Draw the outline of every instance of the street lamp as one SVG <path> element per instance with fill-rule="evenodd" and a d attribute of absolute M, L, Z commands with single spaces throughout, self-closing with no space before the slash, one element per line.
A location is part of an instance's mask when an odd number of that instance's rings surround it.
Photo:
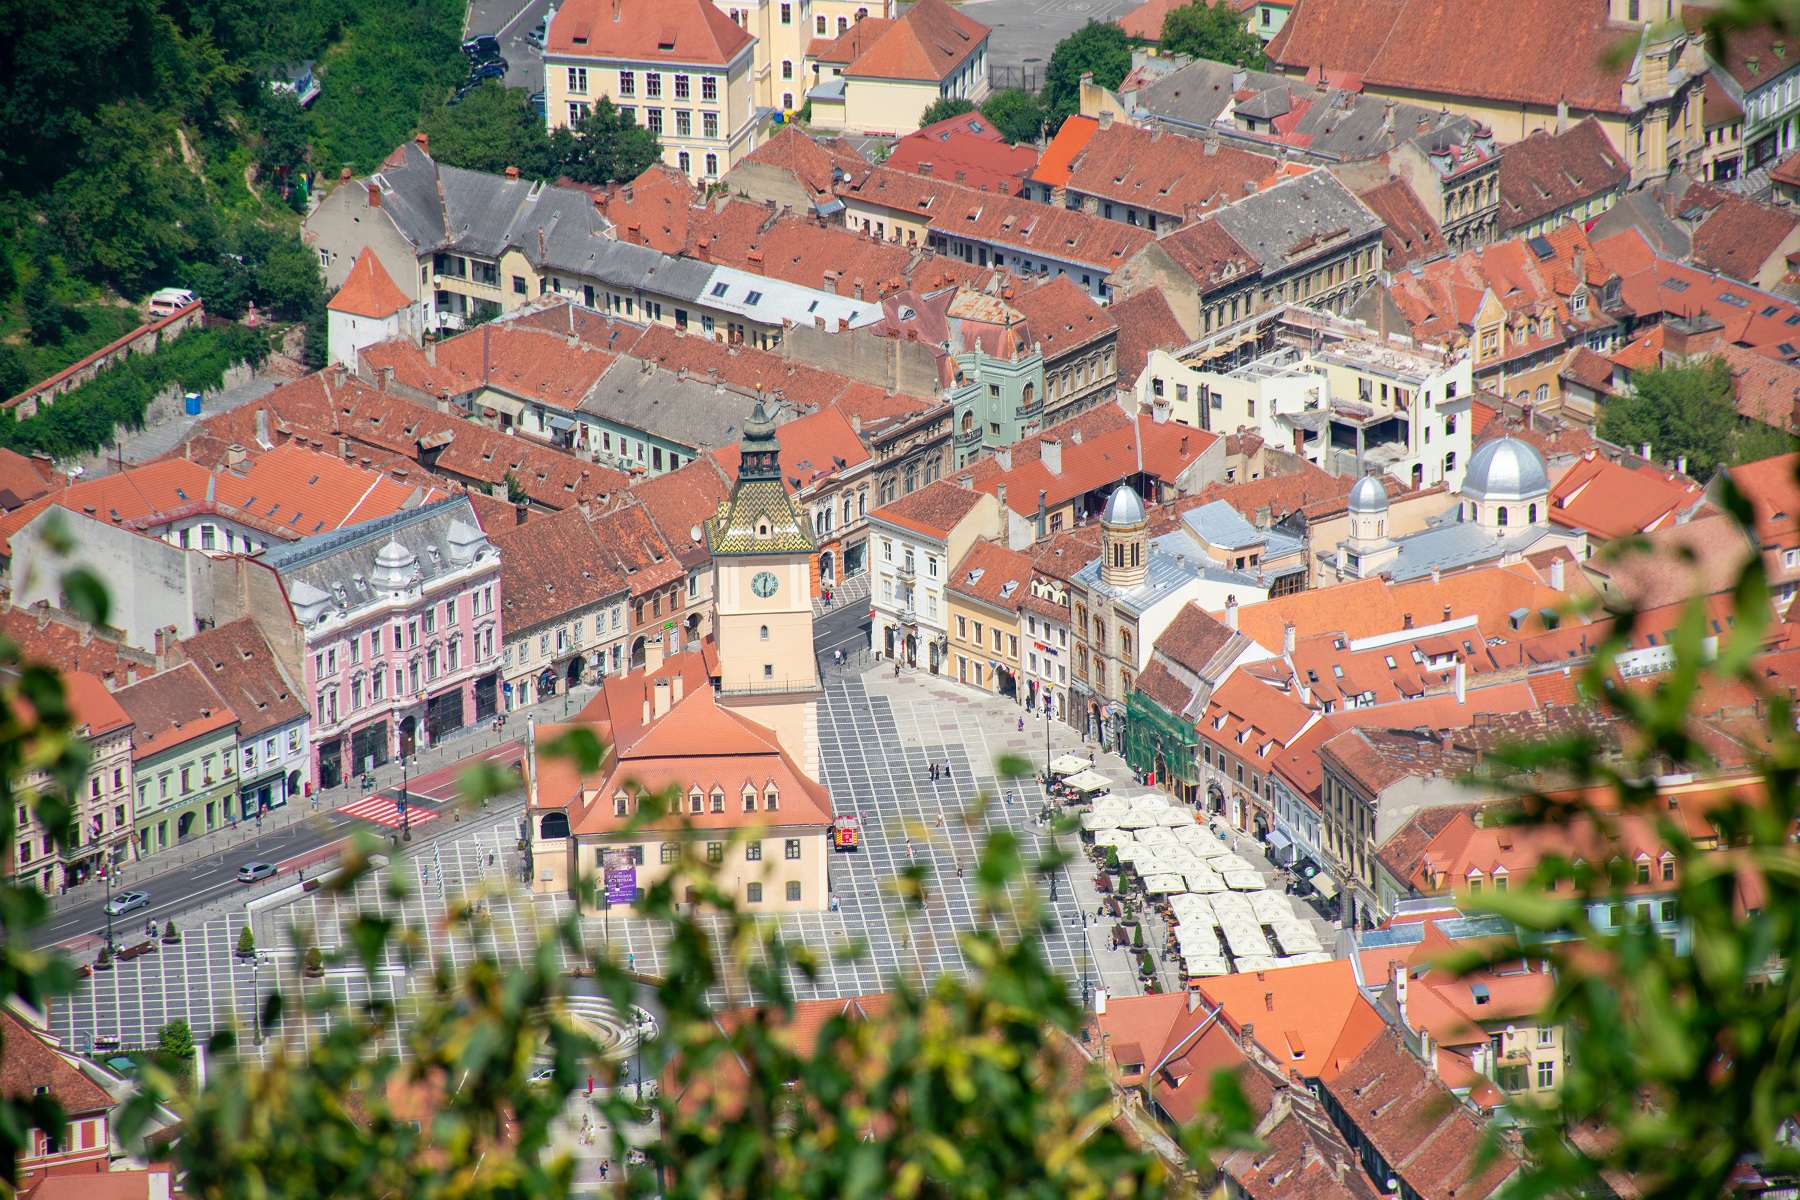
<path fill-rule="evenodd" d="M 112 891 L 113 883 L 113 864 L 102 862 L 102 870 L 106 881 L 107 893 L 107 900 L 105 908 L 107 919 L 106 941 L 109 960 L 114 951 Z"/>
<path fill-rule="evenodd" d="M 403 780 L 402 787 L 397 805 L 401 821 L 403 841 L 410 841 L 409 796 L 409 779 L 410 759 L 402 755 Z"/>

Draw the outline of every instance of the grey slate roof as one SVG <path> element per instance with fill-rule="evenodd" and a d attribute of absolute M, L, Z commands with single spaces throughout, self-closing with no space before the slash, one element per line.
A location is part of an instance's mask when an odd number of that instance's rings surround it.
<path fill-rule="evenodd" d="M 597 251 L 609 226 L 586 192 L 440 165 L 415 143 L 409 142 L 397 152 L 402 161 L 373 175 L 368 184 L 382 188 L 381 205 L 418 253 L 450 250 L 493 259 L 509 248 L 517 248 L 535 267 L 579 271 Z"/>
<path fill-rule="evenodd" d="M 1250 523 L 1228 502 L 1221 500 L 1190 510 L 1181 518 L 1205 544 L 1228 549 L 1235 549 L 1265 543 L 1267 535 Z"/>
<path fill-rule="evenodd" d="M 605 373 L 577 406 L 579 411 L 698 450 L 718 449 L 738 441 L 756 403 L 754 396 L 704 380 L 689 378 L 639 359 L 622 358 Z"/>
<path fill-rule="evenodd" d="M 1264 72 L 1241 70 L 1220 62 L 1197 60 L 1172 71 L 1136 92 L 1135 108 L 1175 132 L 1210 129 L 1249 148 L 1271 148 L 1279 143 L 1217 123 L 1229 110 L 1264 121 L 1287 113 L 1304 101 L 1311 102 L 1291 132 L 1309 139 L 1303 146 L 1289 146 L 1295 157 L 1305 160 L 1353 162 L 1379 157 L 1401 142 L 1415 141 L 1427 147 L 1441 137 L 1461 145 L 1474 135 L 1474 121 L 1466 116 L 1402 103 L 1389 104 L 1381 98 L 1333 89 L 1322 90 L 1301 80 Z M 1232 108 L 1233 94 L 1241 89 L 1258 93 Z M 1427 134 L 1418 134 L 1419 122 L 1427 122 Z"/>
<path fill-rule="evenodd" d="M 1149 540 L 1145 580 L 1133 589 L 1114 589 L 1101 581 L 1101 558 L 1096 558 L 1074 573 L 1072 581 L 1093 595 L 1109 597 L 1117 606 L 1134 615 L 1139 615 L 1191 581 L 1202 578 L 1214 582 L 1239 584 L 1251 588 L 1260 586 L 1255 576 L 1221 567 L 1199 554 L 1186 534 L 1172 532 Z"/>
<path fill-rule="evenodd" d="M 697 300 L 703 293 L 714 270 L 714 266 L 697 260 L 667 255 L 648 247 L 608 239 L 591 249 L 591 259 L 581 272 L 621 291 L 642 290 L 656 294 Z"/>
<path fill-rule="evenodd" d="M 311 625 L 327 612 L 349 616 L 389 599 L 383 584 L 428 588 L 437 579 L 464 569 L 476 562 L 497 562 L 498 551 L 489 543 L 467 497 L 453 497 L 349 528 L 268 548 L 260 558 L 277 572 L 302 624 Z M 376 560 L 397 543 L 407 560 L 403 570 L 380 566 Z"/>
<path fill-rule="evenodd" d="M 1366 236 L 1378 236 L 1384 226 L 1374 213 L 1328 171 L 1317 168 L 1306 175 L 1283 182 L 1220 210 L 1211 219 L 1218 221 L 1233 238 L 1254 256 L 1267 276 L 1313 257 L 1321 248 L 1316 240 L 1347 232 L 1350 242 Z M 1334 250 L 1345 241 L 1335 237 L 1323 249 Z"/>

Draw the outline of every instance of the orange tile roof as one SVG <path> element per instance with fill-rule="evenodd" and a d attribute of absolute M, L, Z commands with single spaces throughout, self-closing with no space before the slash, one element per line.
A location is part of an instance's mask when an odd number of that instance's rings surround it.
<path fill-rule="evenodd" d="M 139 761 L 236 723 L 237 718 L 193 662 L 189 662 L 116 691 L 115 698 L 136 724 L 132 758 Z"/>
<path fill-rule="evenodd" d="M 866 17 L 857 21 L 842 33 L 827 41 L 825 45 L 809 55 L 823 63 L 835 65 L 847 65 L 853 62 L 870 48 L 896 22 L 894 18 Z"/>
<path fill-rule="evenodd" d="M 1033 181 L 1053 187 L 1066 185 L 1070 177 L 1072 163 L 1098 128 L 1098 119 L 1074 114 L 1065 120 L 1044 152 L 1032 176 Z"/>
<path fill-rule="evenodd" d="M 679 170 L 658 161 L 631 182 L 600 190 L 595 202 L 614 226 L 615 236 L 622 242 L 648 246 L 666 254 L 683 254 L 687 246 L 689 220 L 700 195 Z"/>
<path fill-rule="evenodd" d="M 47 462 L 40 463 L 13 450 L 0 448 L 0 509 L 11 509 L 47 494 L 56 487 L 66 485 L 67 478 L 52 469 Z"/>
<path fill-rule="evenodd" d="M 561 56 L 640 63 L 727 66 L 748 51 L 755 38 L 707 0 L 568 0 L 556 10 L 547 31 L 545 56 Z"/>
<path fill-rule="evenodd" d="M 1051 507 L 1143 471 L 1170 485 L 1220 439 L 1219 435 L 1172 422 L 1158 424 L 1148 413 L 1101 432 L 1075 439 L 1064 426 L 1074 422 L 1056 425 L 1014 447 L 1013 468 L 974 473 L 976 490 L 997 496 L 1001 485 L 1008 487 L 1007 504 L 1016 513 L 1027 516 L 1037 513 L 1039 492 L 1045 492 L 1045 504 Z M 1060 442 L 1060 471 L 1053 472 L 1041 458 L 1041 446 L 1047 439 Z M 1094 412 L 1118 414 L 1117 406 L 1102 406 Z M 1028 443 L 1031 457 L 1019 452 Z"/>
<path fill-rule="evenodd" d="M 873 511 L 871 517 L 942 540 L 975 508 L 982 498 L 981 492 L 961 487 L 952 481 L 941 479 Z"/>
<path fill-rule="evenodd" d="M 329 309 L 369 318 L 382 319 L 399 312 L 412 302 L 397 286 L 366 244 L 356 258 L 344 283 L 328 303 Z"/>
<path fill-rule="evenodd" d="M 1033 562 L 1030 556 L 995 542 L 977 540 L 962 560 L 948 572 L 946 590 L 1001 610 L 1017 613 L 1030 595 L 1029 583 L 1032 577 Z"/>
<path fill-rule="evenodd" d="M 252 618 L 245 617 L 186 638 L 180 645 L 218 694 L 239 716 L 239 737 L 248 738 L 293 721 L 304 719 L 309 711 L 296 686 L 279 663 L 267 639 Z"/>
<path fill-rule="evenodd" d="M 62 675 L 66 701 L 75 726 L 87 728 L 89 736 L 99 736 L 131 723 L 131 719 L 98 677 L 87 672 L 73 672 Z"/>
<path fill-rule="evenodd" d="M 1730 194 L 1707 216 L 1693 235 L 1691 261 L 1702 268 L 1745 282 L 1754 282 L 1765 264 L 1800 223 L 1800 218 L 1785 210 L 1758 204 Z"/>
<path fill-rule="evenodd" d="M 1360 1052 L 1383 1026 L 1380 1016 L 1363 997 L 1347 958 L 1329 962 L 1248 972 L 1201 980 L 1198 988 L 1205 1002 L 1222 1007 L 1221 1018 L 1237 1031 L 1254 1024 L 1254 1041 L 1285 1070 L 1293 1069 L 1308 1077 L 1329 1079 Z"/>
<path fill-rule="evenodd" d="M 790 492 L 810 487 L 821 480 L 867 463 L 871 457 L 845 413 L 836 406 L 781 424 L 777 430 L 783 479 Z M 728 479 L 735 482 L 740 457 L 738 444 L 734 443 L 712 453 Z"/>
<path fill-rule="evenodd" d="M 1265 186 L 1278 178 L 1281 168 L 1276 159 L 1225 144 L 1216 146 L 1191 138 L 1156 130 L 1145 131 L 1117 122 L 1106 128 L 1094 130 L 1073 160 L 1066 186 L 1071 191 L 1149 210 L 1179 220 L 1232 203 L 1246 194 L 1246 185 Z"/>
<path fill-rule="evenodd" d="M 1601 457 L 1597 450 L 1590 450 L 1561 476 L 1549 494 L 1550 520 L 1566 528 L 1584 529 L 1606 540 L 1643 533 L 1674 524 L 1678 515 L 1695 507 L 1704 492 L 1699 484 L 1647 464 L 1635 470 Z"/>
<path fill-rule="evenodd" d="M 1155 349 L 1171 350 L 1187 345 L 1192 341 L 1179 323 L 1160 288 L 1153 288 L 1113 302 L 1109 310 L 1119 330 L 1116 358 L 1121 389 L 1131 389 L 1147 364 L 1148 353 Z"/>
<path fill-rule="evenodd" d="M 990 32 L 989 27 L 961 13 L 942 0 L 918 0 L 845 69 L 845 77 L 940 82 L 956 72 L 963 63 L 982 48 Z"/>

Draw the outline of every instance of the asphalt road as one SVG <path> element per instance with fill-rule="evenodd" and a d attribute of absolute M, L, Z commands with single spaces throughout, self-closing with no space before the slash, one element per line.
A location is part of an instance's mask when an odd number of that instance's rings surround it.
<path fill-rule="evenodd" d="M 119 890 L 143 890 L 151 896 L 149 905 L 114 917 L 115 942 L 123 941 L 121 934 L 143 929 L 150 919 L 165 920 L 221 899 L 249 898 L 293 883 L 296 871 L 329 859 L 357 827 L 388 833 L 385 823 L 360 819 L 339 810 L 324 810 L 305 821 L 227 846 L 213 854 L 151 876 L 134 872 Z M 456 800 L 459 774 L 476 760 L 517 761 L 521 754 L 520 744 L 512 741 L 410 779 L 410 798 L 415 810 L 447 816 L 449 803 Z M 103 893 L 91 901 L 59 911 L 39 934 L 39 944 L 50 945 L 106 935 L 107 921 Z M 281 869 L 277 875 L 251 885 L 236 880 L 239 867 L 251 861 L 271 862 Z M 426 818 L 413 827 L 415 839 L 428 839 L 457 827 L 453 820 Z M 372 791 L 371 796 L 393 799 L 400 790 L 395 786 Z"/>
<path fill-rule="evenodd" d="M 859 651 L 865 651 L 869 648 L 870 604 L 867 598 L 839 605 L 835 604 L 814 622 L 814 640 L 815 654 L 822 664 L 830 664 L 833 650 L 842 649 L 847 659 Z"/>
<path fill-rule="evenodd" d="M 481 34 L 493 34 L 499 38 L 502 56 L 508 64 L 505 86 L 535 92 L 544 89 L 544 69 L 539 53 L 524 39 L 540 19 L 545 19 L 555 6 L 550 0 L 470 0 L 465 21 L 465 39 Z"/>

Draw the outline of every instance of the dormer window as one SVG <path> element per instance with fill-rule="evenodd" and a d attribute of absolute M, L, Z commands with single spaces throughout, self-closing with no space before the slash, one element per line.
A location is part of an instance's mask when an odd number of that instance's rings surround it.
<path fill-rule="evenodd" d="M 625 817 L 629 814 L 630 804 L 629 794 L 622 791 L 615 795 L 615 816 L 621 818 Z"/>
<path fill-rule="evenodd" d="M 757 794 L 753 789 L 747 788 L 743 794 L 743 811 L 746 813 L 753 813 L 757 811 Z"/>
<path fill-rule="evenodd" d="M 695 787 L 690 793 L 689 799 L 690 811 L 691 814 L 700 814 L 703 810 L 703 796 L 699 788 Z"/>
<path fill-rule="evenodd" d="M 724 811 L 724 797 L 722 789 L 715 788 L 711 794 L 711 812 L 715 814 L 722 814 Z"/>
<path fill-rule="evenodd" d="M 767 788 L 764 799 L 765 805 L 765 810 L 773 812 L 779 810 L 779 795 L 778 790 L 775 786 L 771 785 Z"/>

